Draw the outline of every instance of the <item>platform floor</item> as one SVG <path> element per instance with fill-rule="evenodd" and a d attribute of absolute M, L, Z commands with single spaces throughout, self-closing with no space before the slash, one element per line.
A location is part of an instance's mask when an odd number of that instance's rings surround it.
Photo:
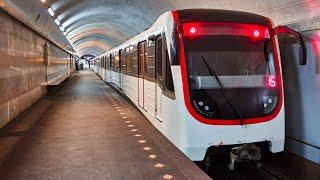
<path fill-rule="evenodd" d="M 82 70 L 70 77 L 56 95 L 47 96 L 38 102 L 18 119 L 1 131 L 0 144 L 0 179 L 122 179 L 211 179 L 185 156 L 147 121 L 140 113 L 90 70 Z"/>

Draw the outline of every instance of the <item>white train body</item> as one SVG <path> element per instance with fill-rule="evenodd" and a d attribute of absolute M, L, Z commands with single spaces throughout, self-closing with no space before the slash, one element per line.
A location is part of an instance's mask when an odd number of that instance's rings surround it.
<path fill-rule="evenodd" d="M 200 10 L 184 10 L 180 11 L 168 12 L 159 17 L 152 27 L 138 35 L 94 59 L 91 64 L 91 68 L 105 81 L 113 86 L 130 99 L 154 126 L 188 157 L 195 161 L 203 160 L 208 148 L 214 146 L 235 145 L 239 145 L 247 143 L 266 142 L 269 144 L 270 151 L 275 152 L 284 151 L 285 129 L 284 105 L 280 64 L 280 60 L 277 36 L 263 32 L 263 37 L 273 42 L 274 67 L 275 71 L 277 87 L 275 91 L 277 95 L 276 104 L 273 110 L 274 112 L 264 116 L 259 113 L 259 117 L 251 117 L 249 108 L 247 114 L 248 118 L 215 118 L 215 113 L 194 115 L 197 113 L 196 105 L 192 106 L 186 88 L 191 88 L 183 78 L 191 78 L 191 76 L 186 75 L 182 61 L 186 59 L 184 52 L 186 49 L 181 50 L 184 42 L 183 38 L 188 35 L 180 25 L 189 20 L 180 20 L 180 18 L 186 18 L 194 13 L 197 15 L 192 21 L 193 23 L 197 17 L 201 15 Z M 166 65 L 162 65 L 162 78 L 165 82 L 160 83 L 157 73 L 157 57 L 160 56 L 157 52 L 157 40 L 162 41 L 161 56 L 162 60 L 167 52 L 170 65 L 168 70 Z M 144 52 L 146 58 L 154 59 L 153 67 L 143 71 L 154 70 L 155 72 L 154 78 L 147 77 L 147 75 L 139 72 L 141 64 L 139 57 L 141 60 Z M 197 76 L 197 86 L 209 86 L 221 90 L 217 85 L 210 85 L 212 81 L 217 81 L 211 76 Z M 228 76 L 233 80 L 227 81 L 227 77 L 220 76 L 227 89 L 235 85 L 232 81 L 238 78 L 246 79 L 246 76 Z M 217 13 L 231 14 L 235 13 L 235 16 L 242 12 L 208 10 L 207 17 L 212 12 L 214 17 Z M 171 70 L 174 91 L 170 91 L 167 87 L 172 90 L 172 86 L 168 85 L 166 79 Z M 129 70 L 129 58 L 133 63 L 138 62 L 137 64 L 132 66 L 133 71 L 139 71 L 135 73 L 126 73 L 124 69 Z M 243 13 L 248 16 L 254 16 L 253 20 L 261 18 L 272 25 L 267 18 L 251 14 Z M 243 18 L 238 24 L 255 24 Z M 143 52 L 139 46 L 139 42 L 146 42 L 145 49 Z M 248 75 L 250 79 L 256 81 L 261 80 L 261 77 Z M 148 53 L 154 44 L 154 57 Z M 235 112 L 227 114 L 231 117 L 240 115 Z M 212 21 L 216 22 L 216 20 L 205 17 L 203 21 Z M 245 96 L 241 89 L 239 90 L 238 97 Z M 242 108 L 241 103 L 237 103 L 240 113 Z M 201 101 L 191 101 L 202 105 Z M 115 63 L 119 63 L 118 70 L 116 67 Z M 266 106 L 264 101 L 260 106 Z M 192 34 L 194 29 L 189 29 Z M 211 32 L 205 32 L 207 36 Z M 234 28 L 231 24 L 231 28 L 224 31 Z M 203 27 L 196 27 L 197 30 Z M 210 82 L 204 79 L 209 78 Z M 272 29 L 272 27 L 267 27 L 267 29 Z M 138 53 L 134 51 L 138 48 Z M 222 109 L 220 113 L 225 112 Z M 255 94 L 259 98 L 259 94 Z"/>

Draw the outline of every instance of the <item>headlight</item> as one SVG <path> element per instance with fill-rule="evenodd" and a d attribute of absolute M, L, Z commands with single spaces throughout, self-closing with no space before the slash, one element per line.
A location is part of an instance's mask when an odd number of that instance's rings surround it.
<path fill-rule="evenodd" d="M 277 96 L 263 96 L 263 103 L 264 113 L 267 114 L 268 114 L 274 110 L 277 104 L 278 98 Z"/>

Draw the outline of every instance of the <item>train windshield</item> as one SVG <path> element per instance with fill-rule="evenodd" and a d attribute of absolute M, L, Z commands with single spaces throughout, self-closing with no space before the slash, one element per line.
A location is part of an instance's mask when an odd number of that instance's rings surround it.
<path fill-rule="evenodd" d="M 275 110 L 279 100 L 278 83 L 273 50 L 272 42 L 268 33 L 268 29 L 259 26 L 247 28 L 246 26 L 236 28 L 240 31 L 235 32 L 233 27 L 226 26 L 220 29 L 219 28 L 211 29 L 207 27 L 203 28 L 188 25 L 183 27 L 185 53 L 191 101 L 194 109 L 202 116 L 211 119 L 238 119 L 237 114 L 233 110 L 223 93 L 225 93 L 237 108 L 243 119 L 254 118 L 261 117 L 272 114 Z M 214 72 L 216 77 L 212 75 L 211 68 Z M 218 79 L 221 83 L 219 85 Z M 203 59 L 208 63 L 206 64 Z"/>

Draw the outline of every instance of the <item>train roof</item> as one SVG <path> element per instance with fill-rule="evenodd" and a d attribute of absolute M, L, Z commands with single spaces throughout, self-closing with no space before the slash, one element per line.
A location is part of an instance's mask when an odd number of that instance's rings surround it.
<path fill-rule="evenodd" d="M 268 18 L 257 14 L 239 11 L 230 10 L 214 9 L 184 9 L 180 10 L 176 10 L 180 21 L 182 22 L 191 21 L 218 22 L 225 22 L 251 24 L 261 24 L 259 25 L 269 26 Z M 158 17 L 158 18 L 152 26 L 146 30 L 138 34 L 117 46 L 112 48 L 105 53 L 104 53 L 98 57 L 108 55 L 113 52 L 126 46 L 135 44 L 138 40 L 147 35 L 155 33 L 158 33 L 158 31 L 161 31 L 161 27 L 166 18 L 171 15 L 172 11 L 168 11 Z"/>
<path fill-rule="evenodd" d="M 241 23 L 254 24 L 258 24 L 266 26 L 268 26 L 268 18 L 267 18 L 263 16 L 251 13 L 239 11 L 230 10 L 214 9 L 184 9 L 182 10 L 177 10 L 177 13 L 180 21 L 195 21 L 216 22 L 228 22 Z"/>

